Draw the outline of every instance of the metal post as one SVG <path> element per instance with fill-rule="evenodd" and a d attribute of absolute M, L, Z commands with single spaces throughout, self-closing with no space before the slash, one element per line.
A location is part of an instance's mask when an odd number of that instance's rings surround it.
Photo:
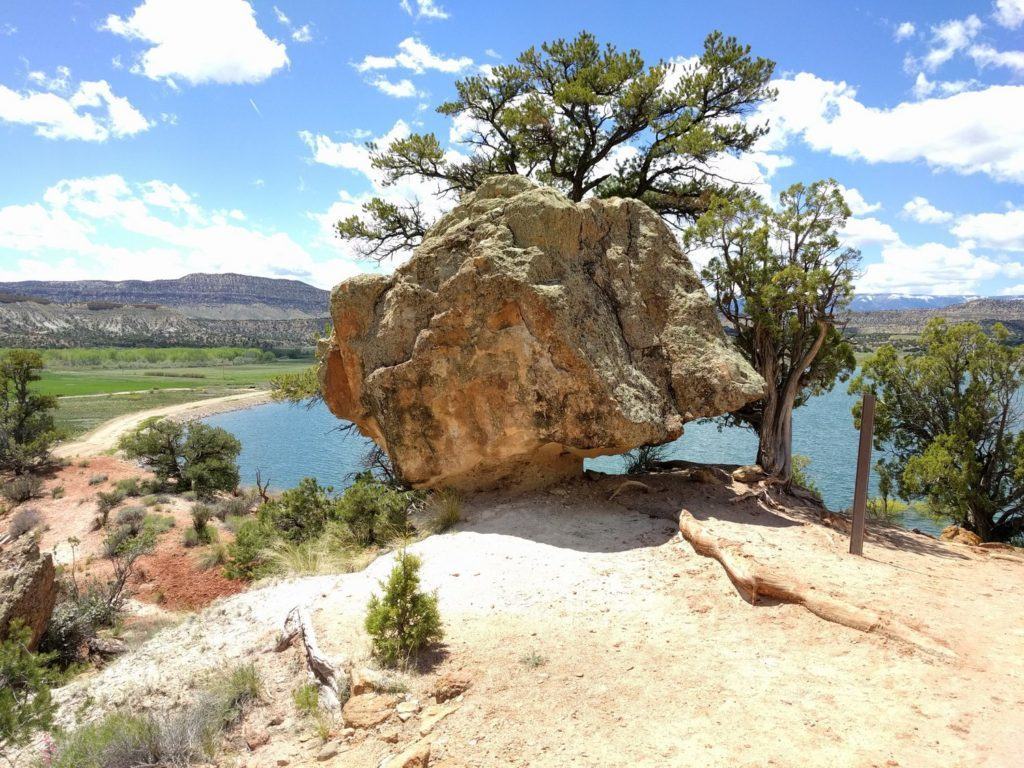
<path fill-rule="evenodd" d="M 852 524 L 850 546 L 850 553 L 862 556 L 865 530 L 865 519 L 872 446 L 875 405 L 875 394 L 865 393 L 862 400 L 862 407 L 859 448 L 852 515 Z"/>

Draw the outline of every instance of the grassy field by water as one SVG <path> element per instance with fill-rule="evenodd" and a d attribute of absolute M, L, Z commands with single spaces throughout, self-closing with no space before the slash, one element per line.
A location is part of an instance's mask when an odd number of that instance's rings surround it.
<path fill-rule="evenodd" d="M 263 362 L 245 362 L 182 366 L 167 364 L 151 367 L 70 366 L 61 368 L 59 361 L 52 361 L 36 385 L 37 391 L 58 397 L 58 407 L 55 415 L 57 427 L 66 438 L 76 437 L 111 419 L 130 413 L 228 395 L 247 389 L 268 387 L 272 377 L 300 371 L 312 364 L 312 359 L 283 359 Z"/>

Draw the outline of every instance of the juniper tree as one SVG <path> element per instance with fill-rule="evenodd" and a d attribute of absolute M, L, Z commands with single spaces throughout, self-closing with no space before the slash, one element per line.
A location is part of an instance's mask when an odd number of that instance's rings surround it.
<path fill-rule="evenodd" d="M 1024 418 L 1021 408 L 1020 388 L 1024 385 L 1024 349 L 1011 345 L 1008 331 L 998 323 L 988 334 L 977 324 L 948 325 L 944 319 L 931 320 L 921 337 L 921 352 L 901 356 L 890 344 L 882 347 L 864 363 L 862 373 L 850 384 L 851 393 L 876 392 L 877 398 L 875 417 L 875 446 L 883 455 L 880 468 L 884 478 L 895 481 L 896 491 L 904 500 L 925 499 L 932 511 L 979 535 L 984 541 L 1008 541 L 1021 536 L 1024 526 Z M 859 405 L 853 415 L 859 420 Z"/>
<path fill-rule="evenodd" d="M 757 461 L 767 472 L 789 483 L 793 473 L 792 440 L 792 412 L 811 396 L 830 389 L 838 377 L 846 376 L 855 365 L 852 348 L 839 327 L 839 314 L 852 298 L 852 284 L 860 253 L 842 245 L 838 233 L 851 214 L 834 180 L 792 185 L 780 195 L 779 207 L 772 208 L 751 193 L 715 200 L 688 235 L 688 242 L 709 248 L 713 255 L 703 274 L 717 308 L 733 332 L 736 345 L 766 382 L 765 396 L 728 416 L 732 422 L 755 430 L 759 437 Z"/>
<path fill-rule="evenodd" d="M 370 144 L 372 167 L 383 173 L 385 185 L 408 179 L 435 181 L 441 194 L 460 195 L 476 188 L 489 174 L 522 174 L 558 188 L 576 202 L 588 195 L 640 198 L 672 223 L 688 221 L 706 209 L 713 191 L 733 183 L 714 174 L 714 159 L 725 153 L 737 154 L 749 149 L 768 129 L 746 120 L 757 105 L 775 95 L 769 84 L 775 63 L 750 54 L 750 48 L 716 31 L 706 37 L 701 55 L 695 61 L 647 65 L 638 50 L 620 51 L 610 44 L 602 46 L 593 35 L 584 31 L 572 40 L 560 39 L 523 52 L 514 62 L 456 81 L 456 97 L 437 108 L 441 114 L 458 119 L 470 128 L 461 141 L 466 153 L 449 153 L 433 132 L 400 138 L 383 147 Z M 418 243 L 431 222 L 417 201 L 397 203 L 376 198 L 365 205 L 362 216 L 350 216 L 336 225 L 341 238 L 360 240 L 364 254 L 383 259 Z"/>

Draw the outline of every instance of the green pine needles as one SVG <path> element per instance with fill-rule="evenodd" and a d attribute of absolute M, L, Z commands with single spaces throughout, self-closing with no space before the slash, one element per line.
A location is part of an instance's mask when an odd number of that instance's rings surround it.
<path fill-rule="evenodd" d="M 382 596 L 372 595 L 368 605 L 365 627 L 372 639 L 373 655 L 384 666 L 394 667 L 406 663 L 432 643 L 439 641 L 444 637 L 436 594 L 423 593 L 420 589 L 419 571 L 422 561 L 415 555 L 401 551 L 386 583 L 381 582 L 384 592 Z"/>

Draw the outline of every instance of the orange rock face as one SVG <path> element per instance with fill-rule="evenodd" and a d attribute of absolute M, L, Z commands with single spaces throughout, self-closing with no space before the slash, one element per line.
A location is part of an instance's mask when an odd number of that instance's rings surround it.
<path fill-rule="evenodd" d="M 622 453 L 637 446 L 667 442 L 681 435 L 685 422 L 730 411 L 761 396 L 764 383 L 727 342 L 708 297 L 671 231 L 655 213 L 638 201 L 614 199 L 573 203 L 557 192 L 516 176 L 491 178 L 433 227 L 410 261 L 391 275 L 361 275 L 339 284 L 332 293 L 333 335 L 321 345 L 321 386 L 329 408 L 384 448 L 403 477 L 415 486 L 477 490 L 501 486 L 538 487 L 581 472 L 584 457 Z"/>

